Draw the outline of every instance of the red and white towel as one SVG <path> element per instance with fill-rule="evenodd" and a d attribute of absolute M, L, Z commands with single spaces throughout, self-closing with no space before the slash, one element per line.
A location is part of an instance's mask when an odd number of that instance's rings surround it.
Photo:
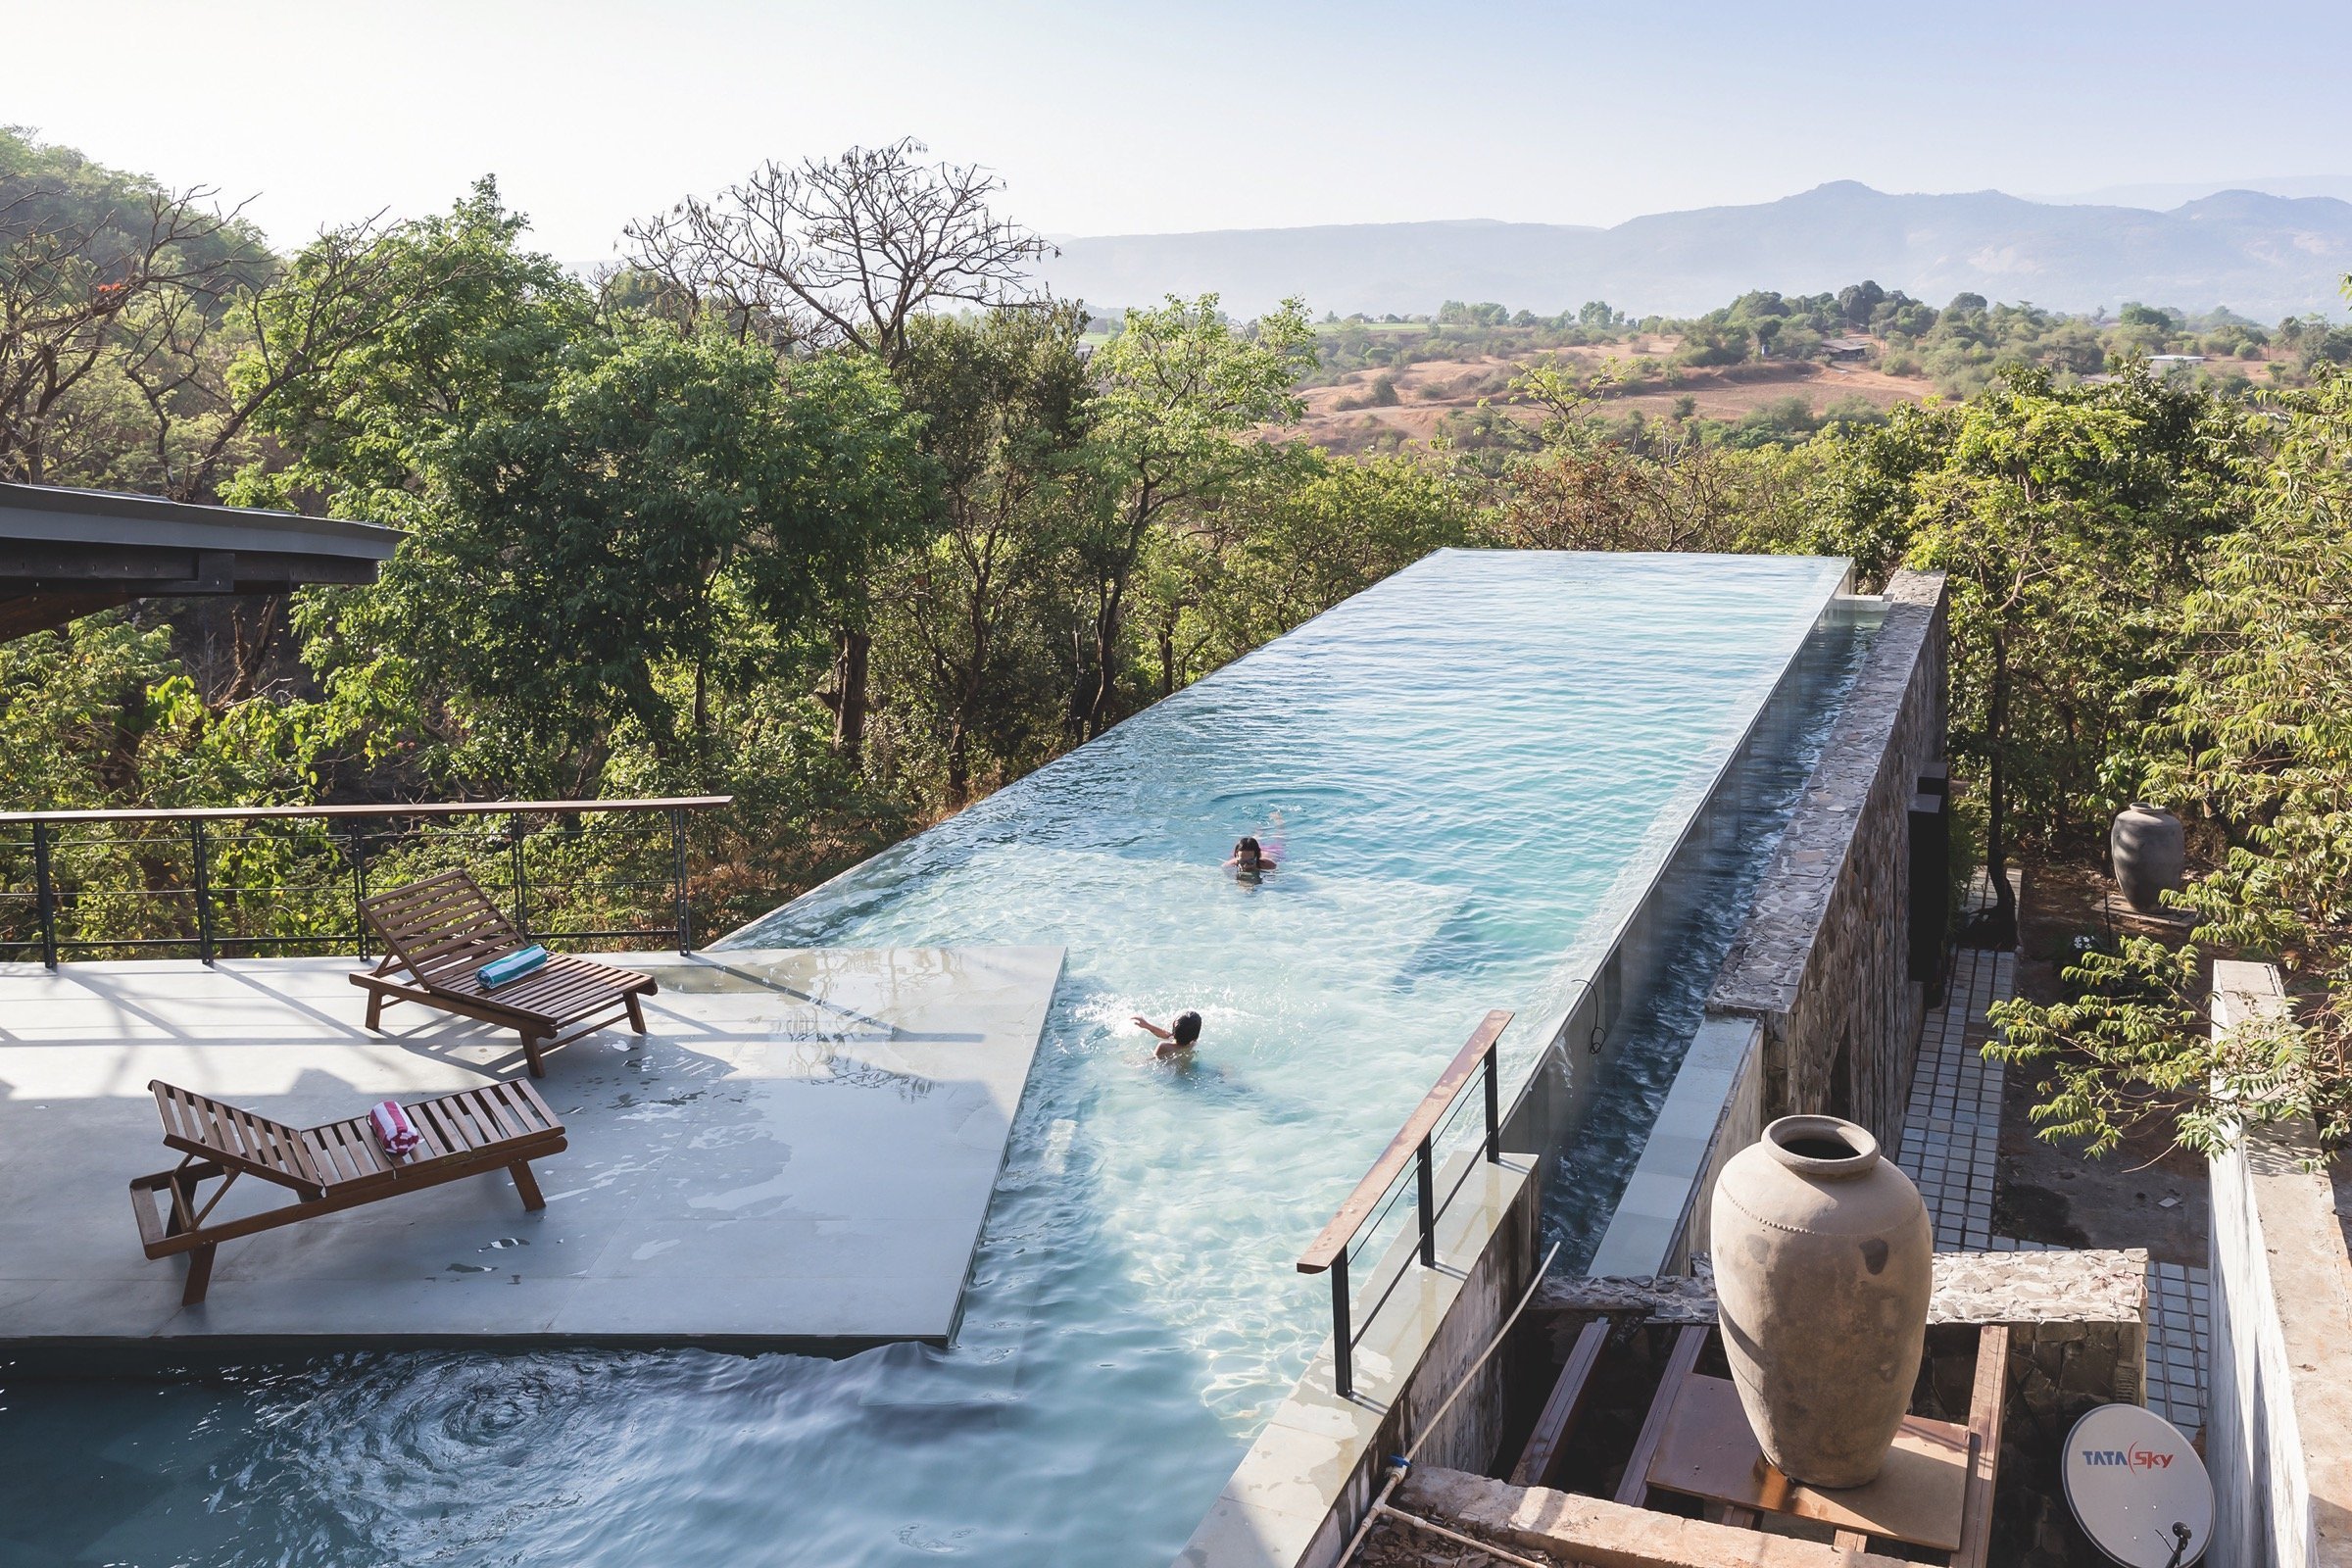
<path fill-rule="evenodd" d="M 387 1100 L 374 1106 L 368 1114 L 378 1143 L 395 1158 L 407 1157 L 422 1140 L 397 1102 Z"/>

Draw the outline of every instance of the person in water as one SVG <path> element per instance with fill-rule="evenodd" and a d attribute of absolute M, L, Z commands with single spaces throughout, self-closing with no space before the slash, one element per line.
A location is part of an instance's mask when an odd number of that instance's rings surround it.
<path fill-rule="evenodd" d="M 1182 1056 L 1191 1052 L 1197 1044 L 1201 1030 L 1201 1017 L 1197 1011 L 1187 1010 L 1176 1016 L 1169 1027 L 1163 1028 L 1137 1014 L 1132 1021 L 1161 1042 L 1153 1051 L 1156 1060 Z"/>
<path fill-rule="evenodd" d="M 1238 840 L 1233 853 L 1224 863 L 1241 882 L 1253 883 L 1278 867 L 1277 854 L 1262 848 L 1257 837 L 1247 835 Z"/>

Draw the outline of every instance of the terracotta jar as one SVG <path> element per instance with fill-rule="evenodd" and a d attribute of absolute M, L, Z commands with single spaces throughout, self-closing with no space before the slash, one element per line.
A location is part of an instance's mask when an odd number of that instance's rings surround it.
<path fill-rule="evenodd" d="M 2110 854 L 2115 878 L 2126 899 L 2134 908 L 2153 913 L 2163 908 L 2160 895 L 2165 889 L 2179 890 L 2183 884 L 2185 867 L 2184 831 L 2177 815 L 2161 808 L 2135 803 L 2117 814 L 2111 826 Z"/>
<path fill-rule="evenodd" d="M 1789 1478 L 1826 1489 L 1858 1486 L 1875 1479 L 1909 1403 L 1921 1363 L 1932 1278 L 1933 1238 L 1925 1204 L 1909 1177 L 1882 1155 L 1876 1139 L 1861 1126 L 1831 1116 L 1803 1115 L 1779 1119 L 1726 1164 L 1712 1197 L 1711 1233 L 1723 1343 L 1746 1417 L 1765 1454 Z"/>

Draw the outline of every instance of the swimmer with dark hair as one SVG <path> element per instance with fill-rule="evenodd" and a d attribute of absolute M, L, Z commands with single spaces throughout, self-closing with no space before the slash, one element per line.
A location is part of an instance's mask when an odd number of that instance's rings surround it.
<path fill-rule="evenodd" d="M 1160 1042 L 1153 1053 L 1156 1060 L 1181 1056 L 1195 1049 L 1201 1031 L 1202 1021 L 1198 1011 L 1187 1010 L 1176 1016 L 1169 1027 L 1163 1028 L 1137 1014 L 1131 1020 Z"/>
<path fill-rule="evenodd" d="M 1276 854 L 1262 847 L 1256 837 L 1247 835 L 1239 839 L 1232 854 L 1224 863 L 1224 867 L 1233 871 L 1239 881 L 1253 883 L 1279 867 Z"/>

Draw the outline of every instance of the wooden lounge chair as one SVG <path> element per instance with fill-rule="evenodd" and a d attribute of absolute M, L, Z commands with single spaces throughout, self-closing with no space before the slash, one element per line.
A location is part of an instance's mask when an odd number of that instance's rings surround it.
<path fill-rule="evenodd" d="M 377 1031 L 386 1002 L 411 1001 L 517 1030 L 531 1076 L 544 1077 L 543 1053 L 625 1018 L 640 1036 L 647 1032 L 638 997 L 657 993 L 657 982 L 647 974 L 573 956 L 553 955 L 543 967 L 494 990 L 483 988 L 476 974 L 483 963 L 530 945 L 466 871 L 452 870 L 362 901 L 361 912 L 388 949 L 385 958 L 373 969 L 354 972 L 349 979 L 369 992 L 367 1026 Z"/>
<path fill-rule="evenodd" d="M 545 1205 L 528 1161 L 565 1149 L 565 1130 L 525 1081 L 500 1083 L 406 1104 L 404 1109 L 422 1142 L 407 1155 L 396 1159 L 381 1147 L 367 1115 L 301 1130 L 155 1079 L 148 1086 L 156 1098 L 166 1144 L 186 1156 L 176 1168 L 134 1179 L 129 1186 L 145 1253 L 150 1259 L 182 1252 L 191 1254 L 182 1304 L 194 1305 L 205 1299 L 217 1247 L 222 1242 L 458 1179 L 508 1170 L 529 1211 Z M 221 1197 L 242 1173 L 293 1190 L 296 1200 L 248 1216 L 208 1224 Z M 200 1200 L 199 1184 L 218 1178 L 220 1185 Z"/>

